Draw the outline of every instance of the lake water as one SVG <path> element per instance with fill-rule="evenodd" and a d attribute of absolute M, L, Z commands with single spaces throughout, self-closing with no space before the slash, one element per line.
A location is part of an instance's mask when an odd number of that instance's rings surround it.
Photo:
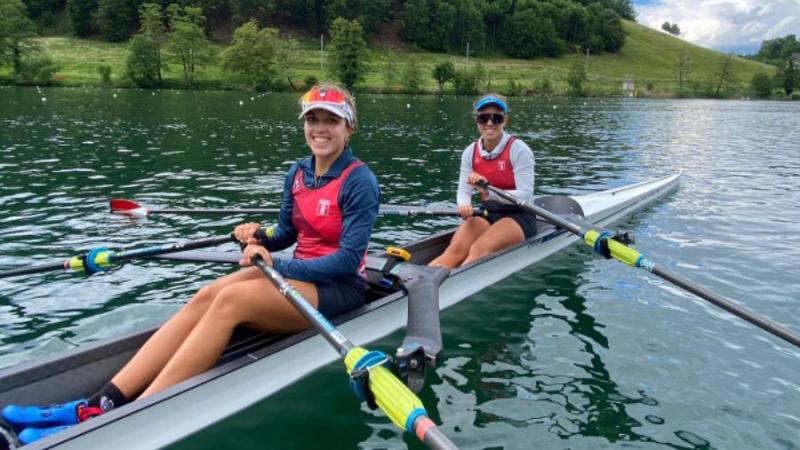
<path fill-rule="evenodd" d="M 443 430 L 463 449 L 710 448 L 800 448 L 800 350 L 643 272 L 593 256 L 587 248 L 574 246 L 487 289 L 441 314 L 447 356 L 420 396 Z M 141 246 L 225 234 L 240 218 L 165 216 L 136 221 L 107 213 L 108 198 L 126 196 L 151 207 L 264 207 L 277 205 L 286 168 L 306 153 L 295 94 L 72 89 L 0 88 L 0 270 L 59 260 L 97 246 Z M 618 226 L 635 231 L 638 249 L 666 267 L 800 333 L 800 275 L 800 103 L 690 100 L 513 99 L 510 129 L 536 152 L 536 194 L 583 194 L 685 170 L 679 190 Z M 0 368 L 52 355 L 85 343 L 157 323 L 171 315 L 199 286 L 228 271 L 230 267 L 148 261 L 128 264 L 112 274 L 92 277 L 58 273 L 0 280 Z M 453 205 L 461 149 L 478 134 L 469 114 L 470 97 L 359 96 L 360 128 L 352 146 L 380 178 L 384 204 Z M 359 406 L 349 390 L 341 363 L 332 363 L 277 394 L 173 446 L 177 449 L 246 448 L 420 448 L 411 438 L 402 436 L 385 417 Z M 457 219 L 385 219 L 376 228 L 373 248 L 409 241 L 458 224 Z M 369 346 L 390 351 L 403 339 L 399 331 Z"/>

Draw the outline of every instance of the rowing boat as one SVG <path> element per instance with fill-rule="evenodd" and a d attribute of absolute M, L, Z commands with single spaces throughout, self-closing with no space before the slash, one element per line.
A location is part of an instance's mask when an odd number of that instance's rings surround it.
<path fill-rule="evenodd" d="M 236 331 L 218 364 L 209 371 L 143 399 L 124 406 L 30 445 L 29 448 L 106 448 L 147 449 L 163 447 L 258 402 L 313 371 L 337 359 L 338 355 L 319 334 L 311 330 L 287 336 L 272 336 L 241 329 Z M 109 380 L 154 332 L 154 328 L 124 335 L 74 349 L 66 354 L 0 371 L 0 403 L 47 404 L 88 396 Z M 439 308 L 444 309 L 576 242 L 578 237 L 540 220 L 537 235 L 525 241 L 452 271 L 439 288 Z M 408 314 L 408 294 L 402 289 L 390 288 L 379 282 L 385 276 L 380 267 L 387 254 L 370 255 L 368 303 L 363 307 L 336 318 L 331 321 L 357 345 L 374 341 L 406 325 Z M 576 201 L 586 220 L 602 226 L 609 226 L 662 196 L 676 186 L 681 172 L 667 177 L 599 192 L 568 198 L 555 196 L 538 198 L 536 203 L 558 214 L 575 216 L 580 213 L 574 206 Z M 409 263 L 423 265 L 442 252 L 453 234 L 450 230 L 404 246 L 411 255 Z M 176 259 L 230 263 L 239 262 L 238 253 L 206 252 L 186 252 Z"/>

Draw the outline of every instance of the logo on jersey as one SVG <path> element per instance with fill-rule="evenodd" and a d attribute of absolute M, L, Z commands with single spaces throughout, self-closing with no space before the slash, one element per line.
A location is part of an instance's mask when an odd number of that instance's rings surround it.
<path fill-rule="evenodd" d="M 326 199 L 320 199 L 317 206 L 317 216 L 327 216 L 329 215 L 330 207 L 330 200 Z"/>
<path fill-rule="evenodd" d="M 498 170 L 502 171 L 506 170 L 506 161 L 499 161 L 498 164 Z"/>

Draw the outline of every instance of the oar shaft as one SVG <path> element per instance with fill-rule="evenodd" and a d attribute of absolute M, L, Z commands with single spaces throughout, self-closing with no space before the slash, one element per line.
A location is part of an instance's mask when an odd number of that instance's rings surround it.
<path fill-rule="evenodd" d="M 654 265 L 651 272 L 660 277 L 735 315 L 796 346 L 800 347 L 800 336 L 777 323 L 768 319 L 761 317 L 723 297 L 676 274 L 669 271 L 658 265 Z"/>
<path fill-rule="evenodd" d="M 222 236 L 202 239 L 181 243 L 173 243 L 164 245 L 141 248 L 118 252 L 112 252 L 110 259 L 111 262 L 119 262 L 137 258 L 157 256 L 164 254 L 210 247 L 219 245 L 230 242 L 234 242 L 235 238 L 231 235 Z"/>
<path fill-rule="evenodd" d="M 367 367 L 369 375 L 369 386 L 377 405 L 398 427 L 414 433 L 420 441 L 433 450 L 454 450 L 458 448 L 436 426 L 427 415 L 421 402 L 412 391 L 381 363 Z M 278 272 L 257 256 L 253 262 L 279 291 L 343 357 L 352 377 L 354 366 L 371 353 L 362 347 L 357 347 L 337 330 L 334 325 L 317 310 Z"/>
<path fill-rule="evenodd" d="M 68 269 L 68 264 L 69 260 L 66 261 L 43 264 L 0 272 L 0 278 L 5 278 L 29 274 L 40 273 Z"/>
<path fill-rule="evenodd" d="M 324 317 L 317 309 L 313 308 L 300 292 L 295 289 L 278 271 L 266 264 L 262 259 L 258 258 L 253 262 L 267 277 L 272 283 L 287 299 L 332 346 L 343 356 L 350 350 L 354 348 L 353 344 L 335 328 L 333 324 Z"/>
<path fill-rule="evenodd" d="M 171 253 L 210 247 L 235 241 L 233 234 L 224 236 L 201 239 L 182 243 L 175 243 L 116 252 L 101 248 L 68 259 L 62 262 L 56 262 L 0 272 L 0 278 L 5 278 L 27 274 L 40 273 L 63 270 L 83 271 L 90 274 L 100 270 L 105 270 L 113 264 L 133 259 L 151 257 Z"/>
<path fill-rule="evenodd" d="M 278 208 L 248 208 L 226 209 L 217 209 L 213 208 L 199 209 L 192 209 L 176 208 L 168 209 L 147 209 L 148 214 L 212 214 L 216 215 L 221 214 L 278 214 L 281 210 Z"/>
<path fill-rule="evenodd" d="M 800 336 L 778 324 L 737 305 L 732 301 L 701 286 L 667 270 L 644 257 L 637 251 L 617 241 L 609 240 L 609 248 L 613 257 L 631 266 L 641 268 L 650 272 L 747 321 L 778 337 L 800 348 Z M 583 238 L 591 246 L 598 237 L 598 231 L 585 228 L 569 221 L 539 206 L 524 201 L 502 190 L 485 183 L 481 185 L 499 196 L 515 204 L 524 210 L 540 217 Z"/>

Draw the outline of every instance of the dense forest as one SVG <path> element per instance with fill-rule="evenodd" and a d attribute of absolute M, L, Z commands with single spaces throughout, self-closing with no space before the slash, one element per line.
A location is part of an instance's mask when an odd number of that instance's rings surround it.
<path fill-rule="evenodd" d="M 232 30 L 251 20 L 263 27 L 298 30 L 310 37 L 328 33 L 335 19 L 340 17 L 360 22 L 366 38 L 382 32 L 382 28 L 394 24 L 400 28 L 394 31 L 404 42 L 429 51 L 463 53 L 467 47 L 475 54 L 500 53 L 519 58 L 533 58 L 541 56 L 558 56 L 566 52 L 590 50 L 594 53 L 618 51 L 624 44 L 625 37 L 620 18 L 634 20 L 635 13 L 630 0 L 196 0 L 191 2 L 177 0 L 178 7 L 197 7 L 203 12 L 205 32 L 222 43 L 228 43 Z M 72 33 L 80 37 L 96 36 L 112 42 L 126 41 L 140 29 L 140 9 L 145 0 L 23 0 L 29 17 L 42 30 L 51 27 L 59 15 L 66 11 Z M 165 10 L 175 0 L 162 0 L 162 6 Z"/>

